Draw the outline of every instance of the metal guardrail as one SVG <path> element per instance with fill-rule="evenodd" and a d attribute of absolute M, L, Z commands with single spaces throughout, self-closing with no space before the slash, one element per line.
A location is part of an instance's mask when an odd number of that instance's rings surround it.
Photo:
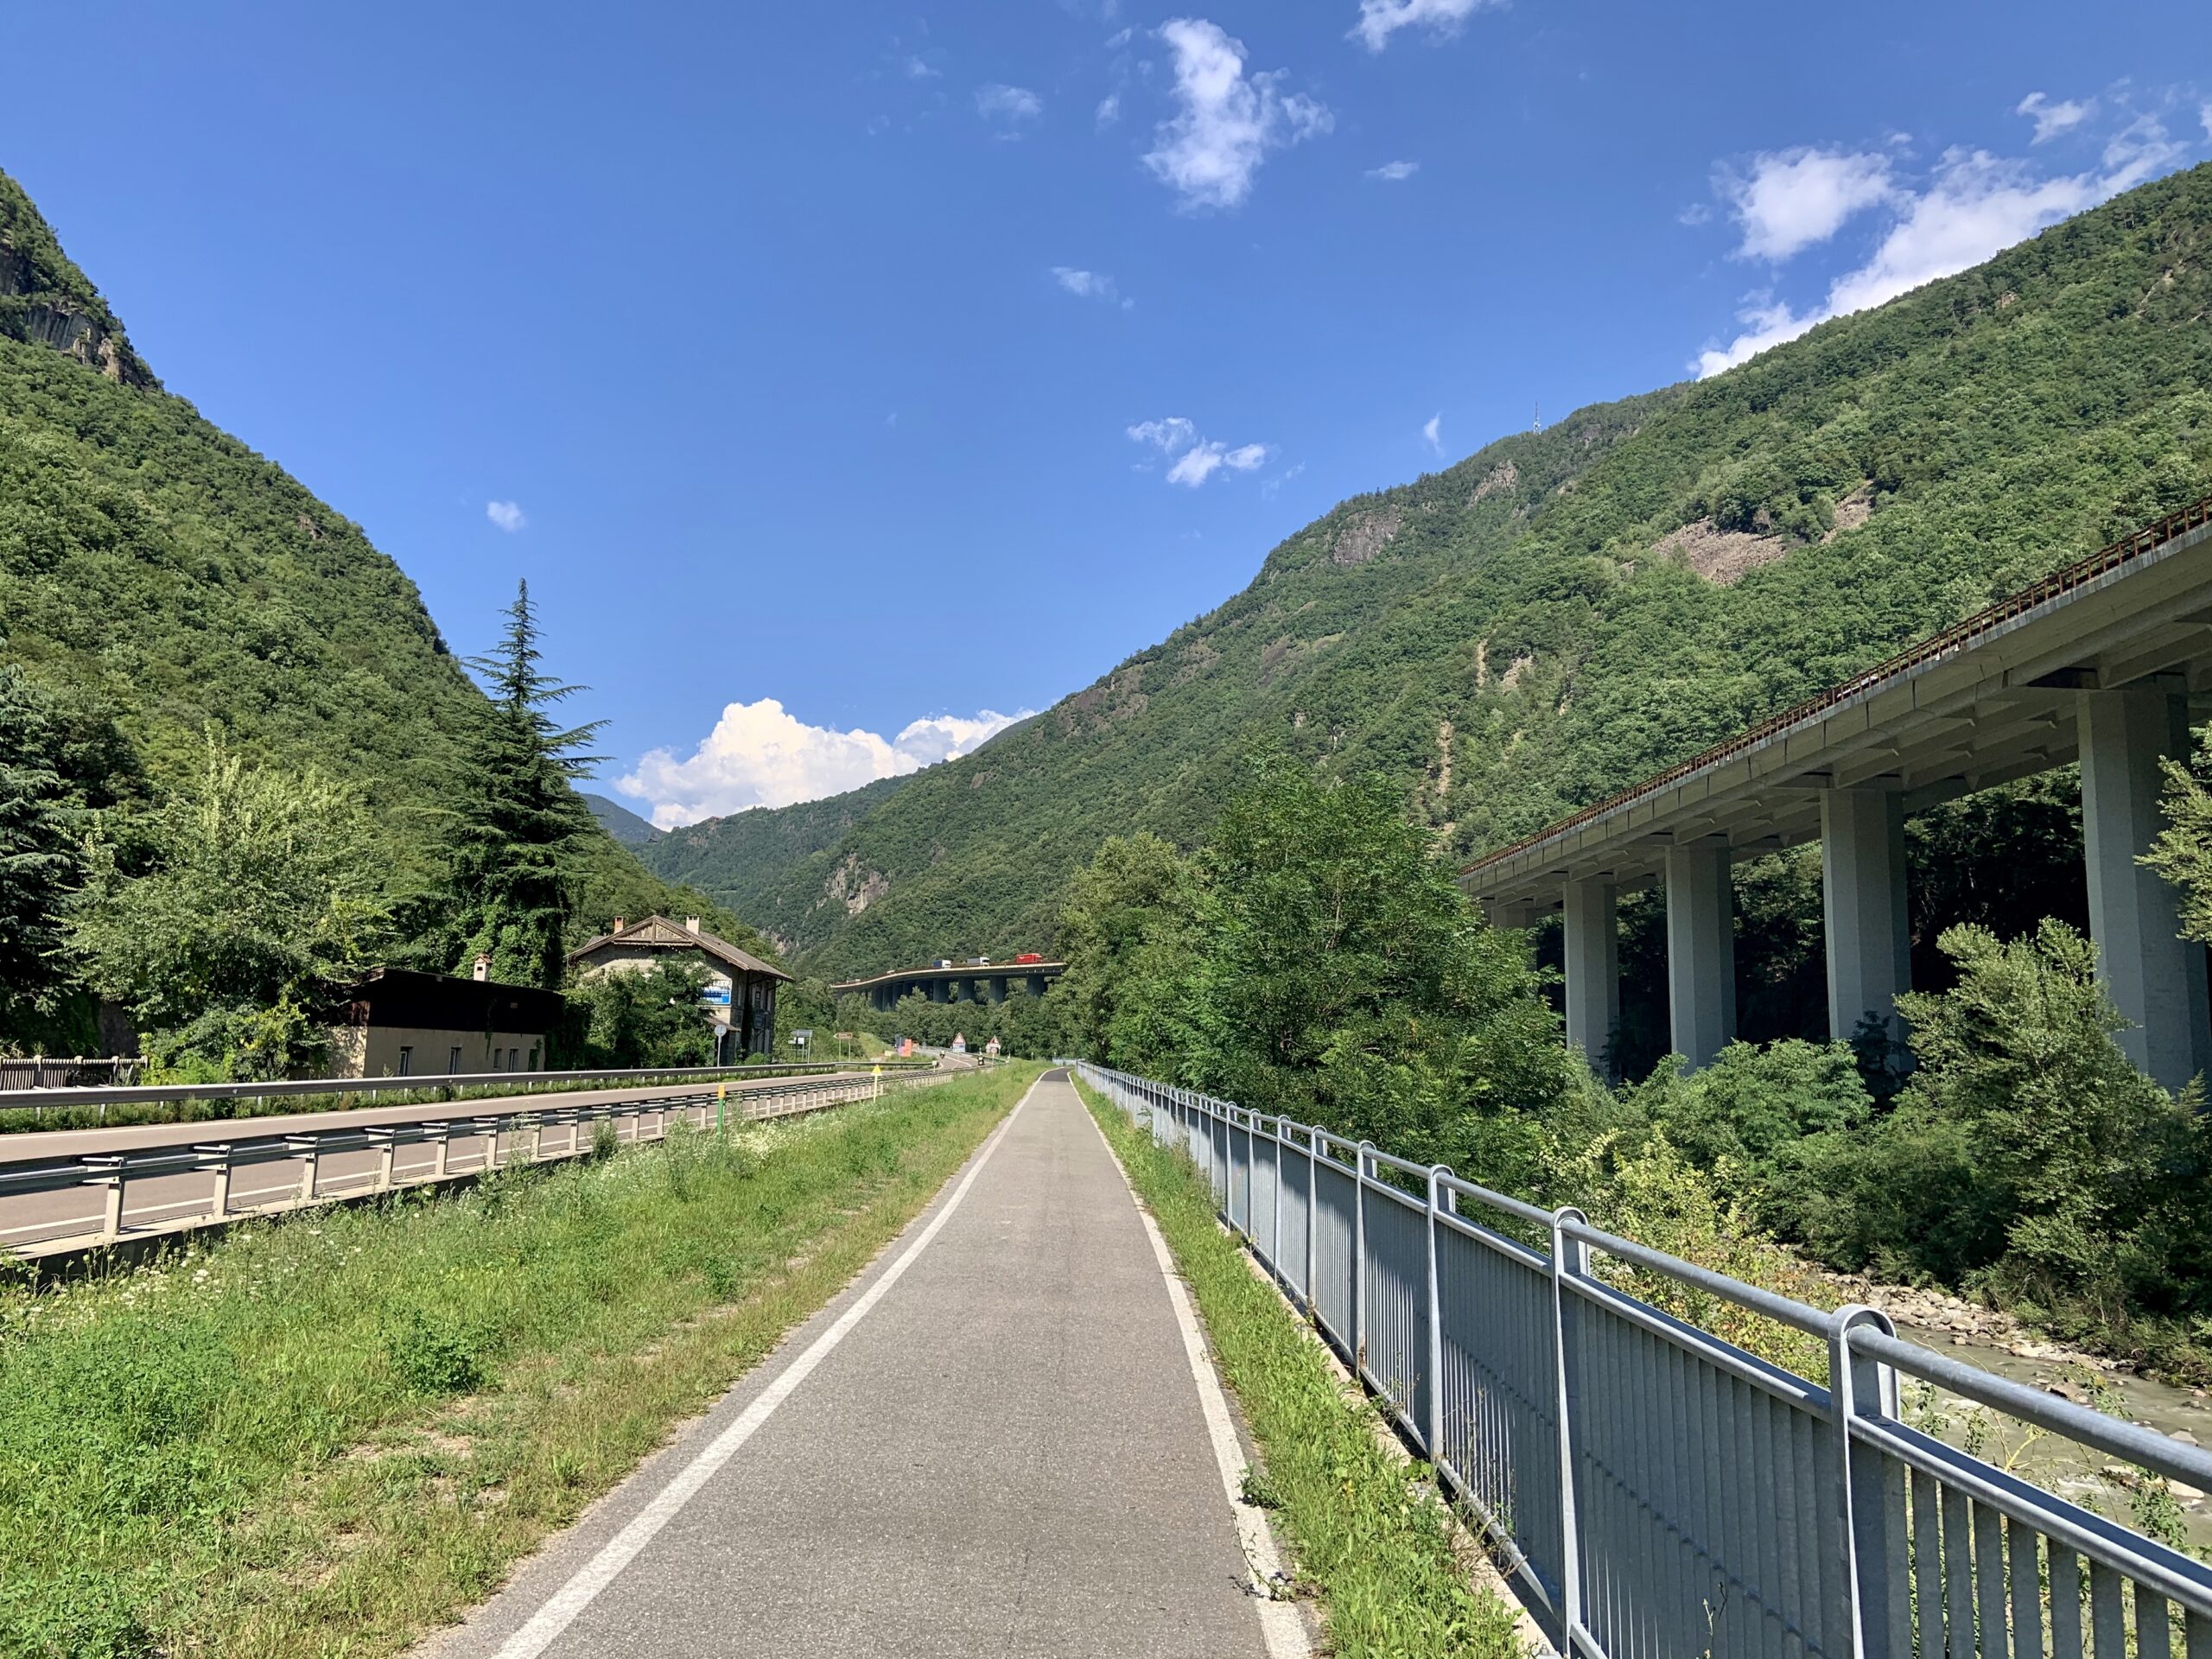
<path fill-rule="evenodd" d="M 1550 1212 L 1318 1129 L 1077 1061 L 1077 1071 L 1166 1143 L 1184 1145 L 1212 1185 L 1220 1214 L 1357 1372 L 1483 1526 L 1519 1583 L 1582 1659 L 2212 1659 L 2212 1568 L 1916 1429 L 1901 1419 L 1897 1378 L 1902 1372 L 2158 1475 L 2212 1491 L 2212 1454 L 1901 1340 L 1879 1311 L 1854 1305 L 1828 1313 L 1599 1230 L 1573 1208 Z M 1821 1388 L 1624 1294 L 1592 1272 L 1592 1251 L 1724 1299 L 1827 1341 L 1832 1383 Z M 1510 1222 L 1548 1234 L 1549 1250 L 1534 1249 L 1497 1230 Z"/>
<path fill-rule="evenodd" d="M 701 1067 L 488 1072 L 149 1085 L 109 1084 L 73 1087 L 32 1087 L 0 1090 L 0 1110 L 26 1109 L 39 1112 L 77 1107 L 104 1109 L 125 1104 L 211 1101 L 419 1093 L 491 1088 L 524 1092 L 595 1084 L 615 1086 L 683 1081 L 735 1081 L 747 1078 L 840 1074 L 877 1066 L 897 1069 L 914 1064 L 894 1059 Z"/>
<path fill-rule="evenodd" d="M 556 1161 L 590 1154 L 601 1125 L 612 1125 L 618 1146 L 663 1140 L 677 1122 L 703 1131 L 732 1122 L 758 1122 L 880 1096 L 885 1084 L 918 1079 L 909 1071 L 885 1076 L 817 1077 L 728 1096 L 713 1088 L 688 1089 L 655 1098 L 566 1106 L 547 1104 L 439 1119 L 239 1136 L 192 1144 L 0 1164 L 0 1252 L 31 1256 L 293 1211 L 318 1202 L 435 1184 L 520 1164 Z M 61 1202 L 26 1220 L 16 1220 L 25 1205 L 60 1195 Z M 242 1191 L 239 1179 L 258 1171 L 281 1177 Z"/>

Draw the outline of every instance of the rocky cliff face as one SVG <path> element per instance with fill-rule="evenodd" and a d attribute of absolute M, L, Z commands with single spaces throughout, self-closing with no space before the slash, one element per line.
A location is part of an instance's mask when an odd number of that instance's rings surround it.
<path fill-rule="evenodd" d="M 158 388 L 158 380 L 130 346 L 120 322 L 84 273 L 63 253 L 50 228 L 15 181 L 0 173 L 0 334 L 59 351 L 115 382 L 136 387 Z"/>

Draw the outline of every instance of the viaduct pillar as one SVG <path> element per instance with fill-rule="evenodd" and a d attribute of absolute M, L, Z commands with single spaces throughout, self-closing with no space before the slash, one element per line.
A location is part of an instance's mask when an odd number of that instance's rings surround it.
<path fill-rule="evenodd" d="M 991 976 L 988 981 L 988 999 L 995 1003 L 1004 1003 L 1007 995 L 1007 979 L 1005 975 Z"/>
<path fill-rule="evenodd" d="M 2132 1061 L 2163 1086 L 2177 1091 L 2196 1072 L 2212 1066 L 2212 1029 L 2208 1029 L 2206 960 L 2202 946 L 2180 938 L 2177 893 L 2161 878 L 2136 862 L 2161 829 L 2162 758 L 2187 754 L 2187 703 L 2179 686 L 2155 683 L 2119 690 L 2080 692 L 2079 726 L 2082 815 L 2091 930 L 2098 948 L 2100 975 L 2120 1014 L 2131 1023 L 2117 1039 Z"/>
<path fill-rule="evenodd" d="M 1893 1043 L 1903 1036 L 1894 998 L 1910 987 L 1910 943 L 1902 797 L 1892 791 L 1830 790 L 1821 797 L 1824 923 L 1830 1040 L 1847 1043 L 1869 1014 L 1881 1018 Z"/>
<path fill-rule="evenodd" d="M 1694 1071 L 1706 1065 L 1734 1038 L 1736 1021 L 1732 913 L 1732 862 L 1726 838 L 1712 836 L 1670 845 L 1665 857 L 1669 995 L 1672 1046 Z"/>
<path fill-rule="evenodd" d="M 1610 879 L 1573 879 L 1566 883 L 1563 919 L 1567 1040 L 1571 1046 L 1580 1047 L 1592 1066 L 1612 1074 L 1609 1050 L 1620 1022 L 1617 887 Z"/>
<path fill-rule="evenodd" d="M 1041 997 L 1046 994 L 1046 982 L 1044 976 L 1033 974 L 1027 976 L 1027 993 L 1033 997 Z"/>

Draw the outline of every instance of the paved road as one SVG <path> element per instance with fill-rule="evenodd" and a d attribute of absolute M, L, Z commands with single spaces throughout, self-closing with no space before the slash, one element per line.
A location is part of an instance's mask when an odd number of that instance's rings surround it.
<path fill-rule="evenodd" d="M 903 1656 L 1163 1656 L 1230 1659 L 1269 1653 L 1230 1503 L 1170 1288 L 1118 1168 L 1062 1072 L 1039 1083 L 993 1143 L 854 1287 L 791 1338 L 711 1412 L 535 1560 L 466 1625 L 432 1641 L 436 1659 L 696 1659 L 697 1655 L 895 1659 Z"/>
<path fill-rule="evenodd" d="M 0 1135 L 0 1171 L 107 1154 L 146 1151 L 231 1141 L 263 1140 L 325 1129 L 358 1129 L 391 1124 L 457 1121 L 528 1107 L 550 1111 L 606 1103 L 712 1095 L 715 1085 L 710 1083 L 536 1093 L 342 1111 L 303 1112 L 190 1122 Z M 0 1192 L 0 1248 L 29 1249 L 98 1232 L 106 1198 L 99 1186 L 86 1186 L 32 1193 Z M 202 1173 L 134 1179 L 126 1192 L 124 1224 L 142 1228 L 207 1213 L 213 1178 Z M 298 1191 L 303 1166 L 289 1160 L 257 1165 L 237 1174 L 230 1200 L 239 1211 L 276 1201 Z M 325 1155 L 318 1171 L 318 1191 L 327 1193 L 368 1188 L 375 1180 L 379 1154 L 363 1150 Z M 448 1167 L 458 1173 L 480 1167 L 490 1155 L 490 1135 L 454 1135 L 448 1147 Z M 811 1084 L 854 1083 L 865 1073 L 836 1077 L 747 1079 L 728 1084 L 730 1098 Z M 399 1149 L 393 1171 L 398 1182 L 427 1175 L 435 1165 L 435 1149 L 420 1143 Z M 548 1149 L 560 1149 L 567 1129 L 555 1128 Z M 501 1136 L 501 1157 L 512 1153 L 514 1135 Z"/>

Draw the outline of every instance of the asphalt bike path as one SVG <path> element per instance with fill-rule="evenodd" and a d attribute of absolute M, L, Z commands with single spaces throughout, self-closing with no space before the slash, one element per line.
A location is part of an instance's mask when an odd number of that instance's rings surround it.
<path fill-rule="evenodd" d="M 1065 1072 L 1043 1077 L 954 1180 L 856 1283 L 792 1335 L 709 1413 L 522 1569 L 505 1590 L 424 1650 L 441 1659 L 655 1659 L 658 1656 L 1160 1656 L 1166 1659 L 1290 1659 L 1306 1646 L 1295 1608 L 1255 1592 L 1255 1570 L 1272 1567 L 1272 1541 L 1230 1498 L 1242 1457 L 1181 1287 L 1165 1276 L 1166 1255 Z"/>

